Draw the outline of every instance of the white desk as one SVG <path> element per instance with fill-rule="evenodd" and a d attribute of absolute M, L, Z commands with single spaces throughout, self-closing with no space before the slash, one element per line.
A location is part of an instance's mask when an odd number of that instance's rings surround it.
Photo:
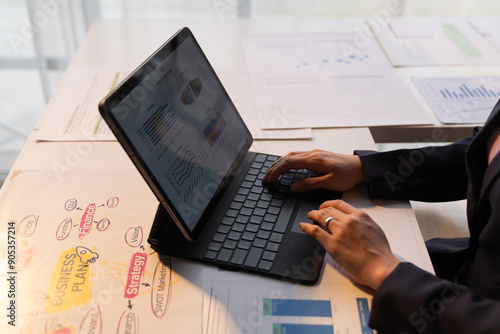
<path fill-rule="evenodd" d="M 183 333 L 220 332 L 234 333 L 236 327 L 245 332 L 272 333 L 273 328 L 299 322 L 318 323 L 335 332 L 361 333 L 360 308 L 369 304 L 371 296 L 355 286 L 328 257 L 319 284 L 310 288 L 248 274 L 232 273 L 172 257 L 169 267 L 161 264 L 145 241 L 158 203 L 117 142 L 35 142 L 36 129 L 30 136 L 0 193 L 0 217 L 3 231 L 7 230 L 7 221 L 16 225 L 17 267 L 12 269 L 17 280 L 16 297 L 16 325 L 24 331 L 98 332 L 150 332 L 160 329 Z M 182 25 L 190 25 L 215 68 L 242 67 L 243 61 L 239 40 L 244 33 L 337 29 L 342 22 L 328 25 L 328 21 L 311 21 L 304 25 L 291 20 L 287 24 L 261 23 L 246 21 L 215 22 L 207 30 L 205 22 L 155 21 L 99 21 L 91 29 L 70 67 L 84 66 L 133 69 Z M 433 270 L 414 216 L 408 203 L 371 200 L 367 198 L 364 186 L 343 194 L 346 201 L 367 211 L 384 228 L 395 254 L 427 270 Z M 252 149 L 281 155 L 293 150 L 324 149 L 349 154 L 355 149 L 375 149 L 368 128 L 314 130 L 314 140 L 256 141 Z M 261 311 L 266 298 L 317 300 L 330 301 L 331 315 L 326 317 L 279 317 Z M 246 97 L 237 92 L 232 96 L 237 106 L 245 103 Z M 137 291 L 126 289 L 134 286 L 135 279 L 141 280 Z M 12 329 L 3 317 L 0 328 Z M 90 226 L 85 219 L 90 214 Z M 242 108 L 242 113 L 248 112 L 248 108 Z"/>
<path fill-rule="evenodd" d="M 194 33 L 215 68 L 240 68 L 246 66 L 241 40 L 243 36 L 256 34 L 291 33 L 357 31 L 364 29 L 364 23 L 362 18 L 330 19 L 302 19 L 280 18 L 278 19 L 246 20 L 168 20 L 163 21 L 137 20 L 98 21 L 91 28 L 86 38 L 93 43 L 83 43 L 71 64 L 77 66 L 113 67 L 123 69 L 139 63 L 150 54 L 173 33 L 183 26 L 188 26 Z M 417 89 L 411 82 L 411 76 L 485 75 L 500 74 L 500 66 L 454 66 L 446 67 L 431 66 L 425 67 L 396 68 L 398 73 L 426 112 L 433 121 L 433 126 L 379 127 L 372 127 L 370 130 L 376 142 L 435 142 L 437 138 L 453 141 L 470 135 L 474 124 L 452 125 L 443 124 L 438 120 Z M 129 44 L 133 41 L 141 41 L 132 49 Z"/>

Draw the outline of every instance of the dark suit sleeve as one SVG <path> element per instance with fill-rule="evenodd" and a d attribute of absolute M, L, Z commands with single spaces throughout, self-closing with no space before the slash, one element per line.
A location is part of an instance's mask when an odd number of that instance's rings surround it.
<path fill-rule="evenodd" d="M 465 164 L 465 152 L 472 137 L 459 140 L 452 144 L 444 146 L 433 146 L 417 149 L 403 149 L 386 152 L 362 151 L 354 151 L 360 158 L 367 178 L 370 198 L 414 200 L 432 202 L 457 200 L 466 198 L 468 179 Z"/>
<path fill-rule="evenodd" d="M 436 277 L 425 271 L 409 263 L 401 263 L 383 282 L 375 294 L 373 299 L 369 326 L 381 333 L 500 333 L 500 302 L 488 299 L 468 288 Z"/>

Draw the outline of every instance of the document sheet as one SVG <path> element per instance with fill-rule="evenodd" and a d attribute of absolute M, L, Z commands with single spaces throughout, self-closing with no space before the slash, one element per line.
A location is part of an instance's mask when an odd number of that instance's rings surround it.
<path fill-rule="evenodd" d="M 389 63 L 373 37 L 366 34 L 360 42 L 355 33 L 319 33 L 317 34 L 275 35 L 252 36 L 244 39 L 244 48 L 249 72 L 256 100 L 259 123 L 263 129 L 373 126 L 412 124 L 430 124 L 431 120 L 415 99 Z"/>
<path fill-rule="evenodd" d="M 500 76 L 454 76 L 452 77 L 412 77 L 413 81 L 425 99 L 440 121 L 444 123 L 485 123 L 493 108 L 500 98 Z"/>
<path fill-rule="evenodd" d="M 7 325 L 4 311 L 1 318 L 0 333 L 40 333 L 154 333 L 160 328 L 181 329 L 185 333 L 199 333 L 201 329 L 202 296 L 199 264 L 168 257 L 162 262 L 146 241 L 158 202 L 138 173 L 132 170 L 74 171 L 60 179 L 53 171 L 45 170 L 14 171 L 8 187 L 0 197 L 1 240 L 7 240 L 7 231 L 12 227 L 11 244 L 16 256 L 6 269 L 7 262 L 2 261 L 2 272 L 8 271 L 16 285 L 14 301 L 16 312 L 16 327 Z M 2 297 L 0 305 L 5 310 L 10 301 Z M 192 315 L 186 322 L 186 314 Z"/>
<path fill-rule="evenodd" d="M 499 31 L 500 23 L 497 18 L 392 18 L 386 26 L 373 28 L 375 35 L 388 55 L 393 65 L 398 66 L 457 65 L 500 65 L 500 35 Z"/>

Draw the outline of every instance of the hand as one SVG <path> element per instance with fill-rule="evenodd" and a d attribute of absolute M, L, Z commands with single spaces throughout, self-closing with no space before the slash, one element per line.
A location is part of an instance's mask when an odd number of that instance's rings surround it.
<path fill-rule="evenodd" d="M 357 184 L 366 181 L 359 156 L 353 155 L 345 155 L 319 150 L 314 150 L 307 152 L 292 152 L 281 158 L 271 165 L 268 170 L 262 181 L 264 183 L 271 183 L 276 181 L 280 175 L 291 169 L 306 169 L 318 173 L 320 176 L 306 178 L 296 182 L 291 185 L 292 191 L 303 192 L 321 188 L 334 191 L 346 191 L 354 188 Z"/>
<path fill-rule="evenodd" d="M 386 237 L 381 229 L 365 212 L 355 208 L 341 200 L 334 200 L 323 203 L 318 210 L 313 210 L 307 216 L 323 226 L 327 217 L 334 217 L 327 226 L 331 234 L 317 225 L 305 223 L 298 224 L 302 230 L 316 239 L 342 268 L 358 283 L 376 290 L 382 282 L 394 269 L 400 261 L 393 255 Z"/>

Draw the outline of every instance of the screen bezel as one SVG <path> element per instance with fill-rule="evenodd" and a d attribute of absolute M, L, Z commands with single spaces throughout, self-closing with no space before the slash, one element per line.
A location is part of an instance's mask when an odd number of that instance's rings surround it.
<path fill-rule="evenodd" d="M 186 239 L 192 241 L 198 239 L 208 221 L 209 217 L 224 191 L 248 152 L 253 141 L 251 134 L 223 86 L 210 63 L 189 28 L 184 27 L 176 33 L 125 79 L 99 103 L 99 110 L 102 116 L 151 189 L 170 215 Z M 211 72 L 215 81 L 220 87 L 229 104 L 235 111 L 238 118 L 241 122 L 245 131 L 241 136 L 245 136 L 236 158 L 226 174 L 214 196 L 205 209 L 195 227 L 192 231 L 169 199 L 166 193 L 142 157 L 140 151 L 136 149 L 126 132 L 120 125 L 112 111 L 119 103 L 153 71 L 190 36 L 194 42 L 195 46 L 200 53 L 206 66 Z M 131 108 L 128 112 L 134 112 Z"/>

